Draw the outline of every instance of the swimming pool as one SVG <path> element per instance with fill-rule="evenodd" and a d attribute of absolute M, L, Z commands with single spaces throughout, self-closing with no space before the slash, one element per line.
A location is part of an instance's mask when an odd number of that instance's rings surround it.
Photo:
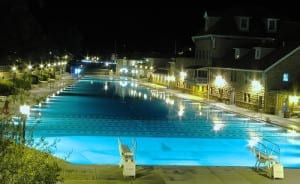
<path fill-rule="evenodd" d="M 35 126 L 33 133 L 35 138 L 44 137 L 50 142 L 57 140 L 55 155 L 61 158 L 67 157 L 67 161 L 78 164 L 118 164 L 120 160 L 118 146 L 118 138 L 134 150 L 137 165 L 188 165 L 211 166 L 254 166 L 256 159 L 254 155 L 249 149 L 249 145 L 255 139 L 265 139 L 274 143 L 280 148 L 280 162 L 286 167 L 300 167 L 300 139 L 299 134 L 264 122 L 258 122 L 242 116 L 221 110 L 204 103 L 174 97 L 165 90 L 148 88 L 140 85 L 135 81 L 127 78 L 121 78 L 85 76 L 76 83 L 58 92 L 47 100 L 31 108 L 31 114 L 27 122 L 27 128 Z"/>

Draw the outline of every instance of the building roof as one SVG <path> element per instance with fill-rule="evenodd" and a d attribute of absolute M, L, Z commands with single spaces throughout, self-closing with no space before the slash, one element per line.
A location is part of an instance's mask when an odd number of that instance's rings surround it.
<path fill-rule="evenodd" d="M 254 56 L 255 56 L 255 49 L 251 48 L 250 47 L 251 50 L 246 54 L 238 59 L 235 59 L 235 55 L 234 50 L 228 53 L 225 57 L 218 59 L 213 59 L 212 67 L 216 67 L 233 68 L 237 69 L 258 70 L 265 70 L 279 60 L 288 54 L 293 50 L 298 47 L 299 43 L 288 43 L 290 44 L 286 44 L 283 46 L 279 47 L 276 44 L 277 48 L 276 48 L 265 56 L 260 59 L 256 60 Z"/>
<path fill-rule="evenodd" d="M 217 17 L 220 19 L 214 24 L 206 30 L 204 29 L 199 32 L 198 36 L 205 35 L 215 35 L 232 36 L 232 35 L 236 36 L 259 37 L 271 37 L 284 40 L 289 40 L 297 38 L 297 40 L 300 40 L 300 23 L 295 21 L 291 21 L 285 18 L 279 16 L 274 13 L 263 7 L 258 8 L 258 7 L 253 8 L 249 7 L 247 8 L 235 6 L 225 11 L 221 11 L 217 12 L 206 11 L 205 14 L 208 17 Z M 249 17 L 249 31 L 243 31 L 239 30 L 239 22 L 235 17 Z M 267 19 L 269 18 L 278 19 L 277 28 L 277 32 L 268 32 L 266 28 L 267 24 Z"/>

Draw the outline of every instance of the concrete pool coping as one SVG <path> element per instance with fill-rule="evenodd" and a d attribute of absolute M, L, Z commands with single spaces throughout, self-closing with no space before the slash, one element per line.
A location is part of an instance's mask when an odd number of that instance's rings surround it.
<path fill-rule="evenodd" d="M 284 179 L 274 179 L 267 176 L 265 171 L 256 171 L 251 167 L 217 167 L 195 166 L 136 166 L 136 178 L 122 176 L 123 169 L 116 165 L 81 165 L 67 164 L 63 167 L 62 174 L 65 184 L 75 184 L 79 183 L 84 184 L 91 184 L 102 183 L 106 184 L 115 183 L 154 184 L 196 184 L 200 183 L 217 184 L 266 184 L 270 183 L 283 184 L 294 184 L 299 183 L 299 179 L 300 169 L 294 169 L 284 168 Z"/>

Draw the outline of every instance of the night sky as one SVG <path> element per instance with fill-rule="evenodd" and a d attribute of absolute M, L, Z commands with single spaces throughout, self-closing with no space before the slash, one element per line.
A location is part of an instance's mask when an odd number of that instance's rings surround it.
<path fill-rule="evenodd" d="M 117 52 L 121 50 L 134 51 L 146 51 L 173 52 L 175 47 L 175 40 L 177 49 L 194 46 L 191 37 L 197 34 L 201 29 L 203 25 L 203 15 L 205 10 L 214 11 L 222 11 L 238 4 L 233 1 L 219 2 L 200 2 L 190 1 L 192 2 L 182 1 L 178 2 L 172 1 L 159 3 L 159 1 L 141 1 L 136 3 L 132 2 L 131 3 L 120 1 L 111 1 L 107 2 L 83 0 L 74 1 L 52 0 L 31 0 L 31 9 L 44 29 L 57 29 L 57 31 L 64 31 L 66 27 L 72 26 L 79 30 L 82 36 L 82 42 L 83 52 L 90 53 L 113 52 L 116 48 Z M 278 4 L 274 1 L 268 1 L 260 2 L 251 1 L 251 3 L 240 5 L 248 8 L 265 7 L 281 16 L 290 17 L 294 19 L 298 18 L 298 13 L 293 11 L 299 6 L 291 4 Z"/>

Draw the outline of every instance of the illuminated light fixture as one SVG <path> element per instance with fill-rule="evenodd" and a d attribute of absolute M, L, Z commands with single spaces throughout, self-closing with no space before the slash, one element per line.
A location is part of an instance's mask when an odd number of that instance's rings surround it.
<path fill-rule="evenodd" d="M 298 103 L 298 101 L 299 97 L 297 96 L 290 96 L 289 99 L 290 102 L 293 103 Z"/>
<path fill-rule="evenodd" d="M 251 83 L 253 92 L 258 92 L 262 90 L 262 86 L 259 81 L 255 80 L 254 79 Z"/>
<path fill-rule="evenodd" d="M 14 71 L 16 71 L 17 67 L 16 69 L 16 66 L 13 66 L 12 69 Z"/>
<path fill-rule="evenodd" d="M 28 69 L 31 70 L 32 68 L 32 66 L 30 65 L 28 65 Z"/>
<path fill-rule="evenodd" d="M 216 75 L 215 84 L 218 88 L 223 88 L 226 84 L 226 83 L 225 79 L 221 78 L 223 77 L 219 75 L 217 77 Z"/>
<path fill-rule="evenodd" d="M 182 71 L 180 73 L 180 79 L 183 80 L 184 80 L 187 75 L 187 73 Z"/>

